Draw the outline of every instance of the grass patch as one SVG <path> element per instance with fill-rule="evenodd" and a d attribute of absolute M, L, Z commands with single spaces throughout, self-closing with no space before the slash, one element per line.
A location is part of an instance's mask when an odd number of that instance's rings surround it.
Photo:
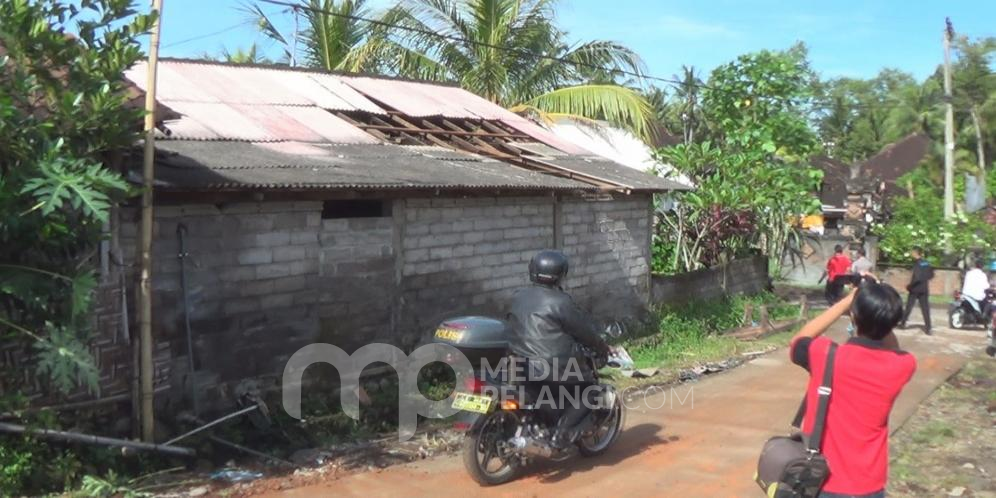
<path fill-rule="evenodd" d="M 945 496 L 956 487 L 966 487 L 966 496 L 996 496 L 996 481 L 991 478 L 991 462 L 996 461 L 996 439 L 992 435 L 992 415 L 996 410 L 996 404 L 992 401 L 996 386 L 996 362 L 981 356 L 967 363 L 959 373 L 937 389 L 890 440 L 891 453 L 889 495 L 899 497 Z"/>
<path fill-rule="evenodd" d="M 944 443 L 955 436 L 955 429 L 943 421 L 931 421 L 912 435 L 912 441 L 916 444 L 931 446 L 936 446 Z"/>
<path fill-rule="evenodd" d="M 771 342 L 756 341 L 752 343 L 746 343 L 719 334 L 740 326 L 747 306 L 757 307 L 763 304 L 767 306 L 770 318 L 775 321 L 798 317 L 798 306 L 780 300 L 771 293 L 752 296 L 738 296 L 706 301 L 695 301 L 681 306 L 667 306 L 655 310 L 647 324 L 625 338 L 622 343 L 633 358 L 638 368 L 657 367 L 665 368 L 690 362 L 712 361 L 733 356 L 747 348 L 756 349 L 759 343 L 767 345 Z M 779 340 L 784 340 L 783 334 L 777 334 Z"/>

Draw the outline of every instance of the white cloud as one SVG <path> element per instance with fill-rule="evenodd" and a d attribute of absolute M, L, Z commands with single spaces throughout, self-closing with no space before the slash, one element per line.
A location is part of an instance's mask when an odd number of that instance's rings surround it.
<path fill-rule="evenodd" d="M 665 34 L 683 38 L 732 38 L 738 36 L 737 32 L 725 25 L 718 23 L 712 23 L 674 15 L 663 16 L 657 26 Z"/>

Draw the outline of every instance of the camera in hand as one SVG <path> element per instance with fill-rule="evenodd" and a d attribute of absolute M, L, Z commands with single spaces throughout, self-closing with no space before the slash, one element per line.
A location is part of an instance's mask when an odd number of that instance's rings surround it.
<path fill-rule="evenodd" d="M 871 283 L 876 283 L 877 281 L 873 276 L 852 274 L 850 275 L 844 275 L 837 278 L 845 279 L 844 280 L 843 284 L 853 287 L 861 288 Z"/>

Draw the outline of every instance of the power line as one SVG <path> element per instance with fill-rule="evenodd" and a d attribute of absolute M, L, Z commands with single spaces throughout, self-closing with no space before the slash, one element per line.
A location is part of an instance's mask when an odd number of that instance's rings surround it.
<path fill-rule="evenodd" d="M 643 80 L 655 81 L 678 87 L 689 84 L 683 81 L 645 74 L 645 73 L 617 68 L 609 68 L 588 63 L 534 52 L 526 50 L 508 47 L 470 39 L 454 35 L 449 35 L 415 27 L 396 24 L 376 19 L 336 12 L 307 5 L 279 0 L 259 0 L 260 2 L 289 8 L 296 13 L 300 9 L 387 28 L 401 30 L 432 37 L 494 49 L 533 58 L 547 60 L 608 73 L 634 77 Z M 887 109 L 904 106 L 901 102 L 896 102 L 894 106 L 883 103 L 874 105 L 862 104 L 850 104 L 850 108 L 881 109 Z M 832 101 L 821 101 L 814 99 L 809 99 L 808 104 L 814 109 L 820 108 L 826 109 L 839 104 Z M 753 98 L 775 100 L 787 100 L 794 104 L 796 99 L 788 97 L 757 95 Z M 723 91 L 698 81 L 690 85 L 698 88 L 716 91 Z"/>
<path fill-rule="evenodd" d="M 168 48 L 216 36 L 229 32 L 241 27 L 245 26 L 246 22 L 240 22 L 239 24 L 233 25 L 223 29 L 213 32 L 180 40 L 165 45 L 161 48 Z"/>

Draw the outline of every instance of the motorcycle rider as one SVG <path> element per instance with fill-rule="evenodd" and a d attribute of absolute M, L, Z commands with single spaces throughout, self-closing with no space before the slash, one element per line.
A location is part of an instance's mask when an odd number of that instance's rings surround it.
<path fill-rule="evenodd" d="M 583 391 L 592 381 L 592 374 L 578 348 L 582 343 L 605 357 L 609 352 L 609 347 L 597 330 L 593 321 L 560 286 L 568 271 L 568 258 L 559 250 L 545 250 L 536 254 L 529 263 L 529 275 L 532 285 L 516 292 L 507 315 L 507 322 L 510 328 L 509 347 L 512 357 L 527 361 L 529 376 L 526 386 L 550 389 L 554 400 L 564 399 L 560 396 L 561 389 L 568 389 L 572 396 Z M 552 441 L 554 448 L 563 449 L 573 443 L 581 432 L 581 423 L 590 410 L 578 399 L 578 403 L 564 402 Z"/>
<path fill-rule="evenodd" d="M 982 316 L 985 320 L 989 316 L 991 309 L 991 304 L 987 299 L 987 291 L 990 287 L 990 282 L 988 277 L 983 269 L 984 264 L 981 258 L 977 258 L 974 267 L 965 274 L 961 294 L 969 299 L 969 301 Z"/>

